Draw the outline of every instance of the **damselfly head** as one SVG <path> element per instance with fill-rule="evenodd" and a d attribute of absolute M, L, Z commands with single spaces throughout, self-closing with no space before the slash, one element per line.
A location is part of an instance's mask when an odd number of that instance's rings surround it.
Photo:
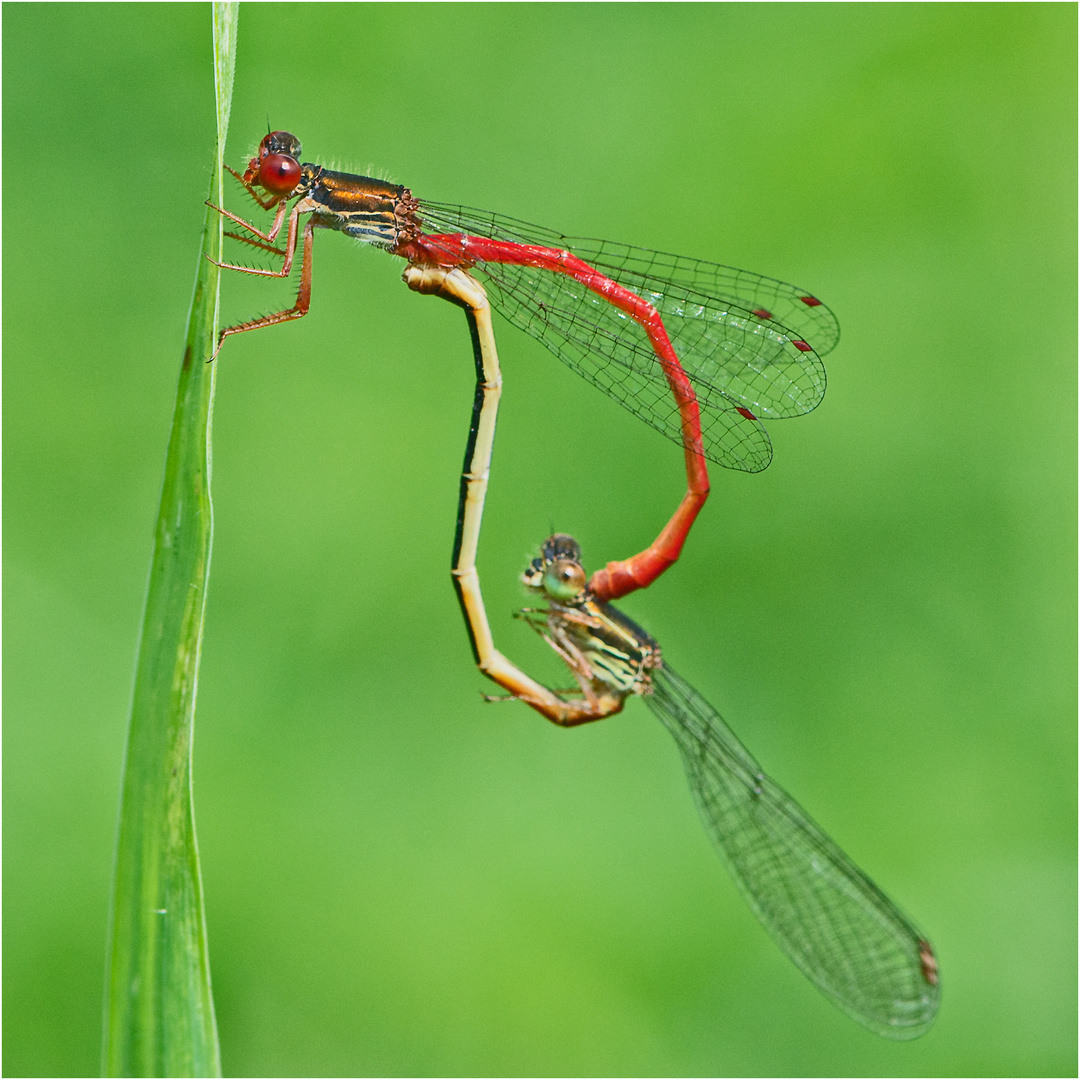
<path fill-rule="evenodd" d="M 269 132 L 262 140 L 257 155 L 251 159 L 244 175 L 245 182 L 257 185 L 275 195 L 288 195 L 300 181 L 302 169 L 299 160 L 301 145 L 298 139 L 290 133 L 282 131 Z"/>
<path fill-rule="evenodd" d="M 543 542 L 541 549 L 541 557 L 533 560 L 522 576 L 522 581 L 528 588 L 545 594 L 548 598 L 561 603 L 572 603 L 584 593 L 587 579 L 581 564 L 581 550 L 576 540 L 565 534 L 555 534 Z"/>

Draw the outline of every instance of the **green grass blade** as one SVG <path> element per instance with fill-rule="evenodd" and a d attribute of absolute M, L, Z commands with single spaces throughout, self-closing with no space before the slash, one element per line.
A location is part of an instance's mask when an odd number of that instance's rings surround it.
<path fill-rule="evenodd" d="M 191 758 L 194 712 L 212 537 L 210 488 L 211 424 L 216 365 L 206 364 L 215 342 L 219 270 L 203 256 L 220 257 L 222 218 L 208 207 L 169 443 L 135 678 L 125 762 L 106 978 L 104 1070 L 110 1076 L 220 1076 L 220 1054 L 214 1014 L 191 788 Z M 234 66 L 237 4 L 214 3 L 213 26 L 218 131 L 217 159 L 212 190 L 219 205 L 222 195 L 221 161 L 226 132 Z"/>

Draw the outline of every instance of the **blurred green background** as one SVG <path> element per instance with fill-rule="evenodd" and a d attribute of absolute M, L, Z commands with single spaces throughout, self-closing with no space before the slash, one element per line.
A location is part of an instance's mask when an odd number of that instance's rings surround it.
<path fill-rule="evenodd" d="M 245 5 L 242 9 L 229 160 L 241 166 L 269 125 L 299 134 L 308 160 L 384 176 L 434 199 L 483 206 L 561 229 L 705 257 L 794 281 L 826 299 L 844 328 L 823 406 L 811 417 L 771 425 L 776 461 L 762 476 L 713 471 L 713 495 L 678 568 L 626 605 L 773 773 L 933 938 L 943 967 L 944 1003 L 936 1028 L 918 1044 L 889 1044 L 855 1026 L 811 988 L 759 929 L 707 844 L 669 738 L 639 702 L 621 718 L 568 733 L 518 705 L 485 705 L 447 573 L 473 368 L 461 314 L 405 290 L 396 261 L 332 234 L 318 236 L 312 315 L 300 323 L 230 341 L 219 362 L 214 471 L 216 534 L 196 733 L 195 792 L 224 1068 L 233 1075 L 1076 1075 L 1076 6 Z M 208 6 L 4 5 L 5 477 L 4 1074 L 85 1075 L 97 1071 L 107 903 L 133 655 L 214 140 Z M 559 683 L 565 677 L 510 612 L 524 602 L 517 575 L 551 527 L 578 535 L 593 566 L 648 543 L 682 492 L 681 453 L 563 368 L 530 338 L 499 324 L 506 388 L 480 564 L 497 639 L 511 656 Z M 224 281 L 226 320 L 274 309 L 282 293 L 234 275 Z"/>

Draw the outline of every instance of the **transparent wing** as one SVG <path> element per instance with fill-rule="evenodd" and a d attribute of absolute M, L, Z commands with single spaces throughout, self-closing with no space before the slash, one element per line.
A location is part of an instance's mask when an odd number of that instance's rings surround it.
<path fill-rule="evenodd" d="M 720 265 L 603 241 L 570 238 L 543 228 L 482 211 L 424 202 L 419 212 L 427 232 L 460 233 L 567 250 L 653 305 L 660 313 L 674 347 L 699 399 L 706 457 L 726 467 L 758 472 L 771 461 L 771 445 L 759 420 L 800 415 L 814 409 L 824 396 L 826 381 L 820 354 L 834 347 L 840 333 L 834 315 L 813 296 L 784 283 Z M 679 415 L 653 348 L 641 328 L 625 313 L 571 277 L 540 268 L 501 263 L 480 263 L 475 267 L 487 281 L 493 306 L 515 325 L 541 341 L 565 363 L 666 436 L 681 443 Z"/>
<path fill-rule="evenodd" d="M 676 739 L 705 827 L 756 915 L 795 964 L 820 989 L 853 1018 L 875 1032 L 896 1039 L 911 1039 L 924 1033 L 936 1015 L 941 994 L 932 948 L 911 922 L 841 850 L 781 787 L 769 778 L 714 709 L 667 664 L 654 675 L 654 692 L 644 699 Z"/>

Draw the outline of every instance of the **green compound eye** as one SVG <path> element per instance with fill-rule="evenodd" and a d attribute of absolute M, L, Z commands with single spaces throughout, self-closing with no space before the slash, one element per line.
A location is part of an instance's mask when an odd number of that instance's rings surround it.
<path fill-rule="evenodd" d="M 543 580 L 544 591 L 554 600 L 565 602 L 572 601 L 582 592 L 586 583 L 585 573 L 580 564 L 567 560 L 556 560 L 545 572 Z"/>

